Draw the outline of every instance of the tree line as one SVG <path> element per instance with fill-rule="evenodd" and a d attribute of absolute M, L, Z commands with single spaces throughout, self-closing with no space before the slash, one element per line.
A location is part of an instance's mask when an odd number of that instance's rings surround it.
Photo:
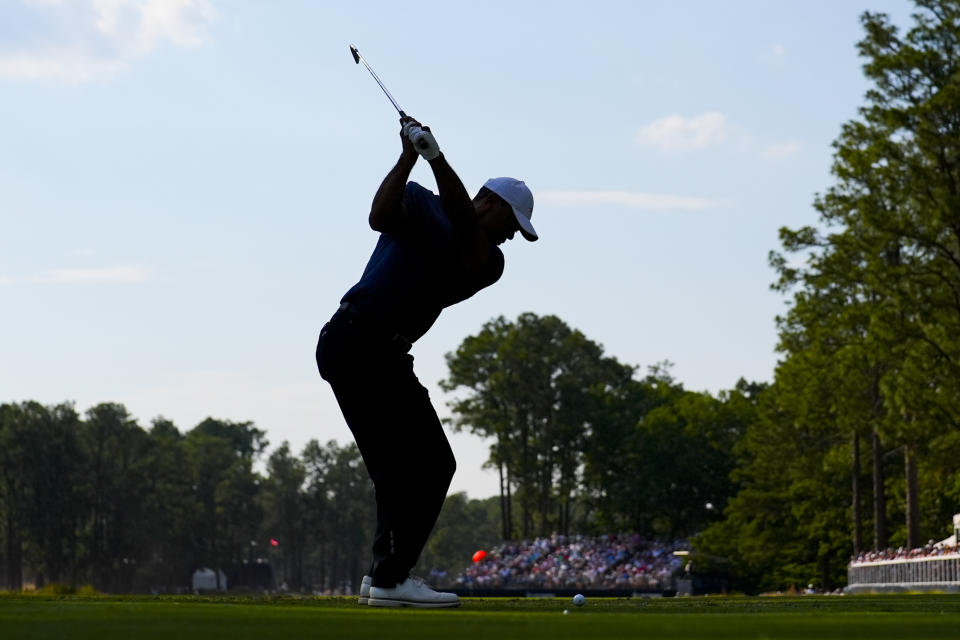
<path fill-rule="evenodd" d="M 812 581 L 830 589 L 843 583 L 850 554 L 892 546 L 914 548 L 950 535 L 952 514 L 960 510 L 960 268 L 960 4 L 953 0 L 917 0 L 913 26 L 903 35 L 884 14 L 866 13 L 861 17 L 865 35 L 858 45 L 871 86 L 857 118 L 845 123 L 834 145 L 833 184 L 813 201 L 819 224 L 781 231 L 782 250 L 771 253 L 770 261 L 779 277 L 772 287 L 791 297 L 789 311 L 778 319 L 780 360 L 773 383 L 760 402 L 758 417 L 736 448 L 738 494 L 729 505 L 724 522 L 708 527 L 701 539 L 702 550 L 733 559 L 737 583 L 763 589 Z"/>
<path fill-rule="evenodd" d="M 356 446 L 310 441 L 298 455 L 285 442 L 269 453 L 265 432 L 251 423 L 207 419 L 184 433 L 166 418 L 155 418 L 147 429 L 138 424 L 122 404 L 102 403 L 80 415 L 70 403 L 48 406 L 30 402 L 0 404 L 0 588 L 19 589 L 25 583 L 89 584 L 103 592 L 179 591 L 189 587 L 191 574 L 198 568 L 223 569 L 230 588 L 275 589 L 315 592 L 351 592 L 367 570 L 375 518 L 374 491 Z M 476 551 L 502 541 L 561 533 L 640 532 L 650 537 L 687 536 L 717 517 L 731 495 L 731 448 L 751 416 L 758 387 L 745 384 L 719 398 L 684 390 L 661 364 L 642 379 L 556 317 L 523 314 L 515 323 L 496 318 L 449 356 L 452 375 L 443 384 L 453 389 L 469 369 L 496 401 L 497 422 L 489 424 L 469 411 L 480 411 L 481 399 L 462 398 L 452 404 L 455 428 L 469 428 L 492 439 L 491 460 L 500 468 L 502 495 L 472 500 L 462 493 L 450 495 L 415 571 L 441 584 L 452 582 Z M 468 359 L 480 356 L 477 345 L 498 343 L 497 365 L 471 369 Z"/>
<path fill-rule="evenodd" d="M 733 493 L 733 447 L 754 418 L 756 401 L 764 386 L 740 381 L 735 388 L 717 395 L 686 390 L 670 375 L 670 362 L 653 365 L 646 376 L 638 377 L 636 368 L 603 353 L 602 347 L 556 317 L 524 313 L 513 322 L 501 317 L 486 323 L 478 334 L 465 339 L 456 351 L 447 355 L 449 375 L 440 385 L 456 397 L 450 403 L 452 428 L 479 434 L 491 443 L 487 465 L 498 472 L 501 537 L 506 540 L 558 534 L 632 531 L 653 538 L 689 537 L 717 518 Z"/>
<path fill-rule="evenodd" d="M 224 569 L 230 586 L 333 589 L 358 582 L 366 567 L 373 517 L 372 489 L 355 446 L 311 441 L 297 457 L 285 442 L 265 458 L 265 474 L 254 469 L 267 444 L 263 431 L 248 422 L 231 422 L 208 418 L 184 434 L 170 421 L 158 417 L 147 430 L 136 423 L 122 405 L 107 402 L 89 409 L 82 418 L 70 403 L 46 407 L 34 401 L 0 405 L 0 586 L 19 590 L 26 580 L 40 587 L 47 583 L 89 584 L 104 592 L 167 591 L 189 588 L 192 571 L 206 567 Z"/>

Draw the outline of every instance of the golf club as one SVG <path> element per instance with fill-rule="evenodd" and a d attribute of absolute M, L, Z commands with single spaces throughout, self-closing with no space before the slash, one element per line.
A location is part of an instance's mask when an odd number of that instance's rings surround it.
<path fill-rule="evenodd" d="M 356 64 L 363 64 L 381 88 L 401 117 L 407 117 L 404 112 L 368 63 L 360 54 L 357 48 L 351 44 L 350 50 Z M 422 128 L 414 125 L 404 126 L 405 133 L 418 151 L 424 149 L 429 146 L 429 142 L 424 138 Z"/>

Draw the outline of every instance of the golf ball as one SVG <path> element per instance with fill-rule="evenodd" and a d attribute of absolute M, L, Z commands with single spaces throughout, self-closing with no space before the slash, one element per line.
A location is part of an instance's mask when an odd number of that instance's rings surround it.
<path fill-rule="evenodd" d="M 582 594 L 576 594 L 572 600 L 574 605 L 578 606 L 584 606 L 586 599 Z"/>

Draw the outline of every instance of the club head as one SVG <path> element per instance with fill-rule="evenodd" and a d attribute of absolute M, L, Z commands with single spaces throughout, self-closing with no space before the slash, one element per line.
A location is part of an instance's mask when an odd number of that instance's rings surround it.
<path fill-rule="evenodd" d="M 359 53 L 357 49 L 354 45 L 350 45 L 350 50 L 356 63 L 359 64 L 360 62 L 360 57 Z"/>

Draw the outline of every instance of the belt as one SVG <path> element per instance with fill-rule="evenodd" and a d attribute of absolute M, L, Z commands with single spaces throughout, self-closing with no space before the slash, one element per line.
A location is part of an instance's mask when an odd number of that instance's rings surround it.
<path fill-rule="evenodd" d="M 409 352 L 412 347 L 412 342 L 407 338 L 401 334 L 390 329 L 361 311 L 356 305 L 349 302 L 343 302 L 338 309 L 338 313 L 347 313 L 361 326 L 374 331 L 380 336 L 386 338 L 390 346 L 397 349 L 403 353 Z"/>

